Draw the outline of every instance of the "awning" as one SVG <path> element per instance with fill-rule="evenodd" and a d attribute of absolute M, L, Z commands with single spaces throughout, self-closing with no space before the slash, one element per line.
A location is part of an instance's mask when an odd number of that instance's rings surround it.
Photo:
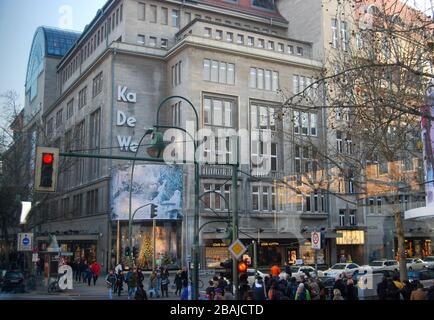
<path fill-rule="evenodd" d="M 434 218 L 434 207 L 421 207 L 419 208 L 414 209 L 406 211 L 405 210 L 404 218 L 405 216 L 405 220 L 416 219 L 423 219 Z"/>
<path fill-rule="evenodd" d="M 57 241 L 77 241 L 94 240 L 98 240 L 99 236 L 96 234 L 94 235 L 56 235 Z M 48 236 L 40 236 L 35 238 L 38 241 L 49 241 Z"/>

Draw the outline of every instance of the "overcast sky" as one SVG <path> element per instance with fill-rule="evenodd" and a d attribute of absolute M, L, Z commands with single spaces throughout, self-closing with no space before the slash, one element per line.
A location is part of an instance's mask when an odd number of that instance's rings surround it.
<path fill-rule="evenodd" d="M 97 12 L 104 4 L 107 0 L 0 0 L 0 42 L 2 47 L 0 51 L 0 94 L 11 89 L 17 91 L 21 97 L 21 103 L 23 103 L 25 78 L 28 58 L 35 30 L 42 25 L 60 27 L 79 31 L 83 30 L 86 24 L 90 22 Z M 431 7 L 431 0 L 408 0 L 410 4 L 416 3 L 422 10 L 426 10 Z"/>

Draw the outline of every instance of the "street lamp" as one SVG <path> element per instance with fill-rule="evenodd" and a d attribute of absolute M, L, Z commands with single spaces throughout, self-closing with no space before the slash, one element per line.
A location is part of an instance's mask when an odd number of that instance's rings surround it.
<path fill-rule="evenodd" d="M 176 126 L 159 125 L 159 117 L 161 109 L 166 102 L 172 99 L 180 99 L 185 101 L 190 106 L 194 113 L 195 117 L 196 133 L 199 128 L 199 117 L 196 109 L 190 100 L 184 97 L 180 96 L 171 96 L 164 99 L 160 104 L 157 110 L 157 123 L 154 127 L 157 129 L 163 128 L 164 129 L 176 129 L 181 131 L 185 133 L 192 139 L 194 147 L 194 161 L 195 171 L 194 175 L 195 183 L 194 220 L 193 229 L 194 233 L 193 256 L 193 272 L 192 276 L 193 282 L 193 289 L 192 300 L 198 300 L 199 280 L 199 270 L 198 266 L 199 260 L 199 199 L 200 185 L 199 164 L 196 159 L 197 143 L 197 139 L 195 139 L 195 133 L 193 137 L 186 129 Z"/>

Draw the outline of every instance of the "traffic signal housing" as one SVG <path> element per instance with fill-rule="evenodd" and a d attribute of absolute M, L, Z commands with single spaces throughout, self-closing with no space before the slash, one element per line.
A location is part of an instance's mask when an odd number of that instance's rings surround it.
<path fill-rule="evenodd" d="M 137 258 L 138 254 L 138 249 L 135 245 L 133 248 L 133 257 L 136 258 Z"/>
<path fill-rule="evenodd" d="M 57 181 L 59 162 L 59 149 L 57 148 L 37 147 L 36 151 L 35 168 L 35 187 L 34 185 L 35 192 L 56 192 L 57 185 Z"/>
<path fill-rule="evenodd" d="M 248 266 L 246 262 L 242 261 L 238 263 L 238 270 L 239 274 L 241 274 L 247 272 L 247 270 Z"/>
<path fill-rule="evenodd" d="M 125 256 L 128 257 L 130 256 L 130 249 L 131 248 L 127 247 L 125 249 Z"/>
<path fill-rule="evenodd" d="M 158 206 L 154 204 L 151 204 L 151 208 L 150 215 L 151 219 L 155 218 L 157 215 L 157 210 Z"/>

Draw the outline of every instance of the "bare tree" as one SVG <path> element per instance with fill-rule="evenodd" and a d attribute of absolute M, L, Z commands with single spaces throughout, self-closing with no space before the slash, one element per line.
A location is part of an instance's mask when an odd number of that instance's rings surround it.
<path fill-rule="evenodd" d="M 394 218 L 401 280 L 407 279 L 406 256 L 404 246 L 403 207 L 400 203 L 402 195 L 423 195 L 424 185 L 421 169 L 422 152 L 421 119 L 425 119 L 430 129 L 433 117 L 424 106 L 426 102 L 426 89 L 434 76 L 432 68 L 433 48 L 433 20 L 398 0 L 390 1 L 381 0 L 371 6 L 369 1 L 352 1 L 353 17 L 345 17 L 347 21 L 352 21 L 351 34 L 346 40 L 346 34 L 341 34 L 338 50 L 330 50 L 326 59 L 326 68 L 313 83 L 303 88 L 298 94 L 286 95 L 282 110 L 294 123 L 309 112 L 320 113 L 325 119 L 327 136 L 322 147 L 312 139 L 302 134 L 293 136 L 296 143 L 315 150 L 315 160 L 322 165 L 305 171 L 301 189 L 305 194 L 320 189 L 326 189 L 340 199 L 362 208 L 369 204 L 366 199 L 373 196 L 382 196 Z M 341 187 L 343 181 L 351 181 L 355 190 Z M 427 150 L 427 159 L 432 161 L 432 150 Z"/>

